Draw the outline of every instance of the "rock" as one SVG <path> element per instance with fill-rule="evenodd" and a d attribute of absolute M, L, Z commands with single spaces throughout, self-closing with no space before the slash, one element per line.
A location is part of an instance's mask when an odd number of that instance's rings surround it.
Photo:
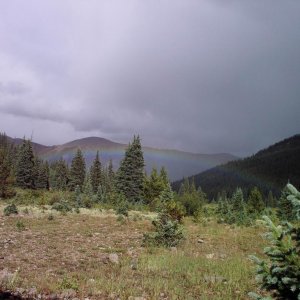
<path fill-rule="evenodd" d="M 115 264 L 119 264 L 119 257 L 116 253 L 113 253 L 109 254 L 108 258 L 111 263 Z"/>
<path fill-rule="evenodd" d="M 208 259 L 213 259 L 215 254 L 213 253 L 209 254 L 207 254 L 206 257 Z"/>
<path fill-rule="evenodd" d="M 224 277 L 216 275 L 204 275 L 204 281 L 208 283 L 224 283 L 228 281 L 224 278 Z"/>
<path fill-rule="evenodd" d="M 47 300 L 58 300 L 59 298 L 57 294 L 54 293 L 50 294 L 47 298 Z"/>
<path fill-rule="evenodd" d="M 14 274 L 10 272 L 6 269 L 2 269 L 4 270 L 0 271 L 0 285 L 5 285 L 9 283 L 10 283 L 13 278 L 13 276 Z"/>
<path fill-rule="evenodd" d="M 172 247 L 170 248 L 171 252 L 177 252 L 177 247 Z"/>
<path fill-rule="evenodd" d="M 131 264 L 130 266 L 132 270 L 137 270 L 137 263 L 138 263 L 137 259 L 132 259 Z"/>
<path fill-rule="evenodd" d="M 197 242 L 200 243 L 204 243 L 204 240 L 202 239 L 198 239 Z"/>
<path fill-rule="evenodd" d="M 27 289 L 27 293 L 28 295 L 33 297 L 36 296 L 37 292 L 37 289 L 34 287 L 30 288 L 28 291 Z"/>
<path fill-rule="evenodd" d="M 76 291 L 72 289 L 68 289 L 64 290 L 61 294 L 60 297 L 64 299 L 71 299 L 75 297 L 76 297 Z"/>

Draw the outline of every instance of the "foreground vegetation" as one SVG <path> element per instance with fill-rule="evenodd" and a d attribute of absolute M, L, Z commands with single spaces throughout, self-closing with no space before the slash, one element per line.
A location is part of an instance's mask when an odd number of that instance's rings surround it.
<path fill-rule="evenodd" d="M 75 290 L 77 297 L 88 297 L 92 299 L 127 299 L 131 296 L 149 299 L 246 299 L 249 291 L 257 290 L 253 274 L 254 266 L 248 258 L 249 254 L 255 253 L 260 255 L 264 240 L 260 235 L 263 230 L 258 226 L 244 228 L 220 224 L 213 219 L 208 219 L 202 224 L 195 223 L 189 218 L 184 219 L 185 241 L 176 248 L 141 247 L 143 233 L 152 230 L 151 222 L 155 216 L 154 214 L 130 211 L 128 218 L 119 220 L 112 210 L 80 209 L 80 213 L 69 213 L 65 214 L 52 210 L 47 206 L 38 207 L 26 206 L 18 206 L 19 214 L 5 217 L 1 206 L 0 214 L 1 266 L 12 273 L 18 270 L 13 282 L 7 282 L 7 288 L 14 290 L 37 288 L 33 292 L 37 294 L 63 294 L 68 289 Z M 115 263 L 109 260 L 109 254 L 117 253 L 119 261 Z"/>

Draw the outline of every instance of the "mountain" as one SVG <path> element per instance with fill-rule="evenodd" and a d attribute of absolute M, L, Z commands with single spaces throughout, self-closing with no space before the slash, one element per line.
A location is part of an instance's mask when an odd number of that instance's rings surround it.
<path fill-rule="evenodd" d="M 160 168 L 161 166 L 165 166 L 169 174 L 170 180 L 177 180 L 208 169 L 220 164 L 225 163 L 238 157 L 226 153 L 216 154 L 197 154 L 175 150 L 163 149 L 159 149 L 148 147 L 143 147 L 146 170 L 149 175 L 153 166 Z M 115 142 L 99 137 L 88 137 L 69 142 L 61 145 L 51 146 L 45 146 L 37 143 L 33 143 L 33 149 L 39 157 L 50 162 L 63 158 L 70 164 L 71 161 L 77 149 L 79 148 L 83 151 L 86 161 L 87 166 L 89 167 L 95 157 L 97 149 L 99 151 L 102 164 L 107 165 L 110 159 L 112 159 L 115 169 L 117 168 L 121 159 L 123 158 L 127 145 Z M 22 143 L 22 139 L 13 139 L 14 143 L 18 144 Z"/>
<path fill-rule="evenodd" d="M 200 186 L 208 195 L 210 199 L 216 198 L 218 193 L 226 191 L 230 196 L 237 186 L 242 187 L 246 194 L 254 186 L 258 186 L 266 196 L 271 189 L 274 194 L 278 196 L 281 190 L 286 184 L 289 181 L 298 188 L 300 185 L 300 134 L 299 134 L 281 141 L 258 152 L 253 156 L 230 162 L 221 165 L 197 174 L 193 176 L 196 186 Z M 173 188 L 178 191 L 182 181 L 173 182 Z"/>

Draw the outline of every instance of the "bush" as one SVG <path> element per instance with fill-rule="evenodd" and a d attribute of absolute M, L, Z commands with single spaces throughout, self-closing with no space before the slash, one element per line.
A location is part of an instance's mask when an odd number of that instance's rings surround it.
<path fill-rule="evenodd" d="M 164 204 L 163 210 L 170 216 L 171 220 L 181 222 L 186 213 L 185 207 L 180 203 L 173 200 L 170 201 Z"/>
<path fill-rule="evenodd" d="M 294 225 L 285 221 L 278 226 L 274 225 L 270 218 L 264 215 L 263 219 L 265 224 L 269 230 L 266 236 L 269 240 L 271 244 L 270 246 L 265 248 L 264 251 L 268 258 L 267 262 L 251 255 L 252 260 L 257 264 L 257 279 L 261 284 L 262 288 L 271 292 L 276 299 L 300 300 L 300 227 L 299 222 L 294 224 Z M 294 211 L 298 221 L 300 220 L 300 194 L 295 187 L 288 183 L 287 188 L 287 199 L 292 203 Z M 250 296 L 255 299 L 269 299 L 254 293 L 249 293 Z"/>
<path fill-rule="evenodd" d="M 18 231 L 22 231 L 25 230 L 25 226 L 23 222 L 19 220 L 18 222 L 17 220 L 16 226 Z"/>
<path fill-rule="evenodd" d="M 64 200 L 59 201 L 61 202 L 57 202 L 52 205 L 52 209 L 65 213 L 71 211 L 72 209 L 71 205 L 66 201 Z"/>
<path fill-rule="evenodd" d="M 118 215 L 122 215 L 123 216 L 128 217 L 129 204 L 128 203 L 124 195 L 123 194 L 119 194 L 117 198 L 116 214 Z"/>
<path fill-rule="evenodd" d="M 18 214 L 18 210 L 15 204 L 13 204 L 6 206 L 4 209 L 4 215 L 7 216 L 11 215 L 12 214 Z"/>
<path fill-rule="evenodd" d="M 143 244 L 146 246 L 156 246 L 173 247 L 178 245 L 184 238 L 183 232 L 182 228 L 177 220 L 173 220 L 167 213 L 163 212 L 159 214 L 159 218 L 151 223 L 156 227 L 154 232 L 144 234 Z"/>

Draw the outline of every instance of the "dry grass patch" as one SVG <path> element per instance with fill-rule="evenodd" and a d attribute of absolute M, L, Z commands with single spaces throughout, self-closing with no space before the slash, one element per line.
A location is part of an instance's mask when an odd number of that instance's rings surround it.
<path fill-rule="evenodd" d="M 78 296 L 93 299 L 127 299 L 131 296 L 149 299 L 246 299 L 247 292 L 255 289 L 253 266 L 248 259 L 249 254 L 260 253 L 263 246 L 260 228 L 236 228 L 210 222 L 206 226 L 195 224 L 189 219 L 185 221 L 186 240 L 180 247 L 171 250 L 141 247 L 142 234 L 152 228 L 150 220 L 156 215 L 144 215 L 137 212 L 131 213 L 129 218 L 120 223 L 112 211 L 84 210 L 79 214 L 74 213 L 65 215 L 45 209 L 28 208 L 29 213 L 8 217 L 0 216 L 0 270 L 6 268 L 12 272 L 19 268 L 17 279 L 14 283 L 15 287 L 29 288 L 34 286 L 43 293 L 49 293 L 72 289 L 76 291 Z M 114 265 L 106 257 L 111 253 L 118 253 L 119 263 Z M 19 221 L 24 224 L 24 230 L 19 230 L 15 224 Z M 48 219 L 50 212 L 54 217 L 52 221 Z"/>

